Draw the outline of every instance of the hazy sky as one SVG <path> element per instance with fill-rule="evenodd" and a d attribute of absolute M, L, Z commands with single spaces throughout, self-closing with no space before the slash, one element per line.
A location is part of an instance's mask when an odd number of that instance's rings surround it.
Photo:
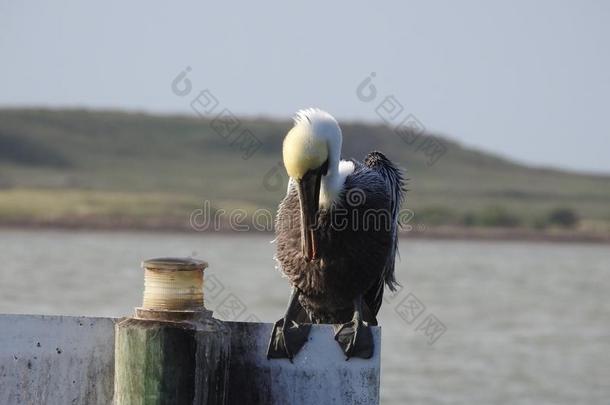
<path fill-rule="evenodd" d="M 392 95 L 427 128 L 445 133 L 464 143 L 530 163 L 610 173 L 610 1 L 467 1 L 327 2 L 318 1 L 280 2 L 187 2 L 117 1 L 90 2 L 76 1 L 29 2 L 0 0 L 0 106 L 26 106 L 119 108 L 190 114 L 190 101 L 201 89 L 210 89 L 222 105 L 237 114 L 260 115 L 288 118 L 299 107 L 320 106 L 341 119 L 379 121 L 374 108 L 385 96 Z M 171 81 L 189 65 L 193 90 L 189 96 L 179 97 L 171 91 Z M 367 104 L 356 97 L 356 88 L 373 71 L 378 98 Z"/>

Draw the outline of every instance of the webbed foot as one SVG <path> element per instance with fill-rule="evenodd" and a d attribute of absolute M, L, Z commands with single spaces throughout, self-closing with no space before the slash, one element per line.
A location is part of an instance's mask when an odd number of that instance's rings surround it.
<path fill-rule="evenodd" d="M 335 339 L 338 343 L 346 356 L 346 361 L 353 357 L 357 357 L 365 359 L 372 358 L 374 351 L 374 344 L 372 332 L 367 323 L 363 321 L 362 315 L 363 313 L 363 307 L 362 296 L 358 296 L 354 301 L 354 313 L 351 321 L 337 326 L 335 335 Z"/>
<path fill-rule="evenodd" d="M 346 360 L 348 360 L 352 357 L 367 359 L 372 358 L 374 351 L 374 345 L 373 336 L 370 328 L 366 323 L 359 319 L 354 319 L 347 323 L 340 325 L 336 331 L 335 335 L 335 339 L 338 343 L 346 356 Z"/>
<path fill-rule="evenodd" d="M 293 357 L 299 352 L 307 340 L 310 332 L 311 326 L 310 324 L 298 324 L 293 321 L 289 321 L 290 325 L 288 328 L 284 328 L 285 319 L 281 319 L 275 323 L 269 344 L 267 354 L 268 359 L 288 358 L 292 362 Z"/>

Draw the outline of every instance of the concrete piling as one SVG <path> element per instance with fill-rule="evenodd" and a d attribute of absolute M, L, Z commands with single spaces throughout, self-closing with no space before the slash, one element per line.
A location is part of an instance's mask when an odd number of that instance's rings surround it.
<path fill-rule="evenodd" d="M 230 348 L 230 330 L 220 321 L 213 318 L 211 312 L 205 309 L 203 298 L 203 272 L 207 264 L 197 259 L 150 259 L 143 263 L 145 274 L 145 289 L 142 307 L 136 309 L 136 316 L 117 323 L 115 333 L 115 389 L 114 396 L 116 405 L 151 405 L 162 404 L 193 405 L 218 405 L 226 403 L 229 372 Z"/>

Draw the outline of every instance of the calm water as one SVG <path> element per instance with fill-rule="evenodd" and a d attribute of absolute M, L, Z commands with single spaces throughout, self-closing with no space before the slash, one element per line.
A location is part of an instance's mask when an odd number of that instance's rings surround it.
<path fill-rule="evenodd" d="M 601 245 L 459 242 L 402 240 L 398 277 L 405 288 L 383 306 L 380 321 L 383 328 L 382 368 L 382 404 L 486 403 L 491 404 L 609 404 L 610 398 L 610 247 Z M 226 296 L 238 297 L 244 305 L 237 319 L 253 316 L 265 321 L 274 321 L 282 315 L 288 295 L 288 285 L 274 268 L 273 249 L 268 236 L 229 236 L 169 234 L 37 231 L 6 231 L 0 231 L 0 312 L 116 316 L 129 314 L 141 301 L 142 275 L 139 264 L 142 259 L 158 256 L 194 256 L 208 261 L 211 265 L 207 275 L 219 285 L 207 297 L 210 308 L 221 306 Z M 424 329 L 430 320 L 441 322 L 436 329 Z"/>

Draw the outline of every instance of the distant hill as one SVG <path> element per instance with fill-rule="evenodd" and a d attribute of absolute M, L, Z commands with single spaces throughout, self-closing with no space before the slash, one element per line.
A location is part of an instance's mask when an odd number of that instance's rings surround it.
<path fill-rule="evenodd" d="M 163 116 L 107 111 L 17 109 L 0 110 L 0 223 L 72 221 L 109 221 L 133 223 L 148 221 L 163 223 L 188 222 L 189 213 L 209 200 L 214 208 L 242 208 L 249 212 L 259 208 L 274 210 L 285 191 L 287 178 L 281 167 L 281 141 L 292 122 L 241 118 L 239 127 L 230 135 L 231 125 L 222 126 L 221 122 L 182 116 Z M 407 207 L 414 211 L 416 219 L 429 225 L 447 224 L 473 226 L 486 225 L 545 227 L 553 210 L 560 208 L 574 213 L 582 224 L 607 224 L 610 219 L 610 176 L 594 176 L 550 169 L 528 167 L 494 155 L 464 147 L 448 138 L 427 134 L 411 144 L 386 126 L 343 122 L 344 157 L 361 158 L 376 148 L 407 169 L 410 180 Z M 432 140 L 445 146 L 445 153 L 433 164 L 429 164 L 433 150 Z"/>

